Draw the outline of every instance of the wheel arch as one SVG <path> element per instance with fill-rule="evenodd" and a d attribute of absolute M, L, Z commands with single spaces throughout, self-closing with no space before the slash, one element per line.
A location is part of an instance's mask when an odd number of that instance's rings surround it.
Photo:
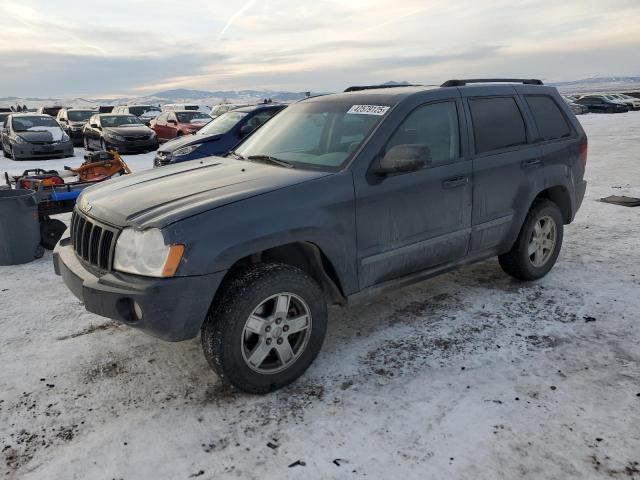
<path fill-rule="evenodd" d="M 567 188 L 561 185 L 551 187 L 547 188 L 538 193 L 531 204 L 530 208 L 532 207 L 536 200 L 543 199 L 547 199 L 555 203 L 561 211 L 563 218 L 565 224 L 569 224 L 573 218 L 573 208 L 571 196 Z"/>
<path fill-rule="evenodd" d="M 305 241 L 297 241 L 260 250 L 243 257 L 234 262 L 223 279 L 222 284 L 239 272 L 250 265 L 261 263 L 282 263 L 299 268 L 312 277 L 320 286 L 328 304 L 346 305 L 346 299 L 340 279 L 334 266 L 328 257 L 316 243 Z"/>

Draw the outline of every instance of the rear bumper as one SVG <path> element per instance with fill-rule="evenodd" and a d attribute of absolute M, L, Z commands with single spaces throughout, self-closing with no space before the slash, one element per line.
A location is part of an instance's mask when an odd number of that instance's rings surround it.
<path fill-rule="evenodd" d="M 573 221 L 577 212 L 581 206 L 584 198 L 587 186 L 587 182 L 584 180 L 576 183 L 575 187 L 574 200 L 573 217 L 571 220 Z"/>
<path fill-rule="evenodd" d="M 56 247 L 53 257 L 54 269 L 74 295 L 83 302 L 88 311 L 120 322 L 167 341 L 180 341 L 196 337 L 204 321 L 215 293 L 225 273 L 221 272 L 209 275 L 160 279 L 111 272 L 98 276 L 86 268 L 73 251 L 69 238 L 64 238 Z M 134 308 L 134 301 L 142 311 L 142 317 L 138 318 Z"/>

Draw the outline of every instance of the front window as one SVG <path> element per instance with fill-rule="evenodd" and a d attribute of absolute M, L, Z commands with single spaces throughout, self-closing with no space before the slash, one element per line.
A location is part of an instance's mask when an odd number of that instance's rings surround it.
<path fill-rule="evenodd" d="M 247 112 L 232 111 L 221 115 L 210 122 L 204 127 L 197 132 L 202 135 L 208 135 L 225 134 L 234 128 L 247 114 Z"/>
<path fill-rule="evenodd" d="M 15 132 L 31 131 L 46 130 L 53 127 L 60 129 L 59 125 L 55 119 L 49 116 L 30 116 L 26 117 L 12 117 L 12 127 Z"/>
<path fill-rule="evenodd" d="M 180 112 L 176 113 L 177 118 L 179 123 L 206 123 L 212 120 L 210 116 L 200 112 L 193 112 Z"/>
<path fill-rule="evenodd" d="M 100 122 L 103 127 L 118 127 L 126 125 L 141 125 L 140 121 L 137 117 L 130 115 L 107 115 L 100 118 Z"/>
<path fill-rule="evenodd" d="M 288 107 L 267 123 L 239 147 L 236 152 L 246 158 L 253 156 L 270 156 L 298 166 L 305 166 L 326 169 L 339 169 L 359 147 L 373 129 L 384 117 L 389 108 L 385 105 L 355 105 L 351 102 L 316 101 L 296 104 Z"/>
<path fill-rule="evenodd" d="M 74 122 L 85 122 L 96 112 L 88 110 L 86 111 L 75 110 L 69 110 L 68 113 L 68 120 Z"/>

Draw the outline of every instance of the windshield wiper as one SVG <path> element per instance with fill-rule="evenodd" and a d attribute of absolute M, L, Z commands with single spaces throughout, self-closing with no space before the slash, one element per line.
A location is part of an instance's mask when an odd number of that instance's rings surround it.
<path fill-rule="evenodd" d="M 293 164 L 288 162 L 269 155 L 252 155 L 246 158 L 249 160 L 252 160 L 265 162 L 273 164 L 279 166 L 287 168 L 293 168 Z"/>

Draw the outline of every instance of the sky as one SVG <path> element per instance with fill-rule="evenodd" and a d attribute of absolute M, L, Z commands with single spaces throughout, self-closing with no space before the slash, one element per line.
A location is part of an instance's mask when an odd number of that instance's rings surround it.
<path fill-rule="evenodd" d="M 596 76 L 640 76 L 640 0 L 255 0 L 115 0 L 90 2 L 77 0 L 0 0 L 0 97 L 98 97 L 141 96 L 168 89 L 238 90 L 339 91 L 349 85 L 382 83 L 391 80 L 425 84 L 438 83 L 450 78 L 489 77 L 532 77 L 554 82 Z"/>

